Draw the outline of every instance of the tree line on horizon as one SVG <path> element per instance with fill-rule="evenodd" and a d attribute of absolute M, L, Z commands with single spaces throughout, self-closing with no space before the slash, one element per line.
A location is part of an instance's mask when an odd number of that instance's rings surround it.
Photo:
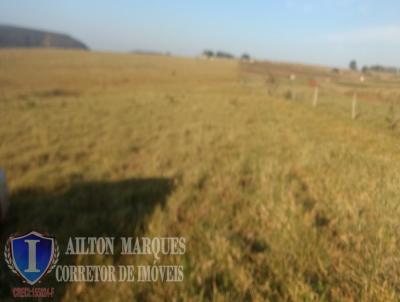
<path fill-rule="evenodd" d="M 203 56 L 209 58 L 220 58 L 233 59 L 236 57 L 232 54 L 224 51 L 216 51 L 208 50 L 208 49 L 203 51 Z M 243 60 L 250 60 L 251 58 L 249 54 L 245 53 L 244 52 L 240 58 Z"/>
<path fill-rule="evenodd" d="M 394 74 L 400 74 L 400 68 L 391 66 L 385 66 L 377 64 L 376 65 L 366 66 L 366 65 L 361 68 L 361 72 L 363 73 L 374 72 L 382 72 Z M 350 60 L 349 66 L 350 70 L 357 71 L 358 71 L 357 63 L 356 60 L 352 60 L 351 62 Z"/>

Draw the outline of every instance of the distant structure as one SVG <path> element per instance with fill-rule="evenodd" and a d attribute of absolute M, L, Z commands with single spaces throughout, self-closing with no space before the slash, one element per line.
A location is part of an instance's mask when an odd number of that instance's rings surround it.
<path fill-rule="evenodd" d="M 67 35 L 38 30 L 12 26 L 0 25 L 0 48 L 30 48 L 34 47 L 41 48 L 56 48 L 77 49 L 88 50 L 89 48 L 83 43 Z"/>

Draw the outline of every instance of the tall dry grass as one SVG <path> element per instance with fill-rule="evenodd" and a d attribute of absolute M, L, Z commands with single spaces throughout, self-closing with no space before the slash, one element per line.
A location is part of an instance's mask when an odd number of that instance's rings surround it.
<path fill-rule="evenodd" d="M 286 65 L 268 68 L 262 64 L 253 69 L 232 61 L 208 61 L 180 58 L 69 51 L 9 50 L 0 52 L 1 114 L 0 139 L 0 166 L 7 171 L 11 196 L 10 222 L 2 231 L 2 240 L 11 233 L 31 230 L 48 231 L 58 237 L 62 247 L 68 235 L 183 236 L 188 241 L 184 257 L 165 257 L 161 262 L 185 265 L 185 278 L 183 283 L 81 284 L 56 285 L 58 298 L 67 301 L 128 301 L 397 301 L 399 293 L 399 207 L 400 160 L 398 130 L 387 128 L 388 94 L 398 92 L 392 83 L 370 78 L 365 86 L 358 89 L 366 94 L 359 97 L 361 116 L 355 121 L 350 120 L 351 92 L 355 85 L 353 75 L 331 76 L 329 71 L 296 66 L 297 80 L 290 84 L 286 75 L 291 67 Z M 63 263 L 140 264 L 153 261 L 144 257 L 70 257 L 64 256 Z M 7 300 L 10 287 L 18 283 L 2 263 L 0 296 Z M 311 77 L 317 77 L 321 84 L 318 106 L 314 109 L 311 104 L 313 90 L 307 85 Z M 296 90 L 296 101 L 284 99 L 287 90 Z M 272 90 L 268 79 L 272 71 L 274 79 Z M 384 99 L 373 97 L 379 91 Z"/>

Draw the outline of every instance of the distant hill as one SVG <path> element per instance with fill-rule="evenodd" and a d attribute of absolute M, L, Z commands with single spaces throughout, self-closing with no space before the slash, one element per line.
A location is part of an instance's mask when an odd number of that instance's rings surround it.
<path fill-rule="evenodd" d="M 69 48 L 89 50 L 87 46 L 81 42 L 65 34 L 54 33 L 45 31 L 31 29 L 12 26 L 0 25 L 0 48 L 27 47 L 38 47 L 61 48 Z"/>

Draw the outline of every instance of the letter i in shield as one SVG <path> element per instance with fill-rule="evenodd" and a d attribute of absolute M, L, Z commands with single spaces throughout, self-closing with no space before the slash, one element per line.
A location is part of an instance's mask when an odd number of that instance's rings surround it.
<path fill-rule="evenodd" d="M 36 283 L 45 275 L 53 261 L 55 245 L 55 238 L 45 236 L 37 232 L 31 232 L 23 236 L 10 238 L 11 254 L 13 265 L 18 273 L 28 284 L 33 285 Z"/>

